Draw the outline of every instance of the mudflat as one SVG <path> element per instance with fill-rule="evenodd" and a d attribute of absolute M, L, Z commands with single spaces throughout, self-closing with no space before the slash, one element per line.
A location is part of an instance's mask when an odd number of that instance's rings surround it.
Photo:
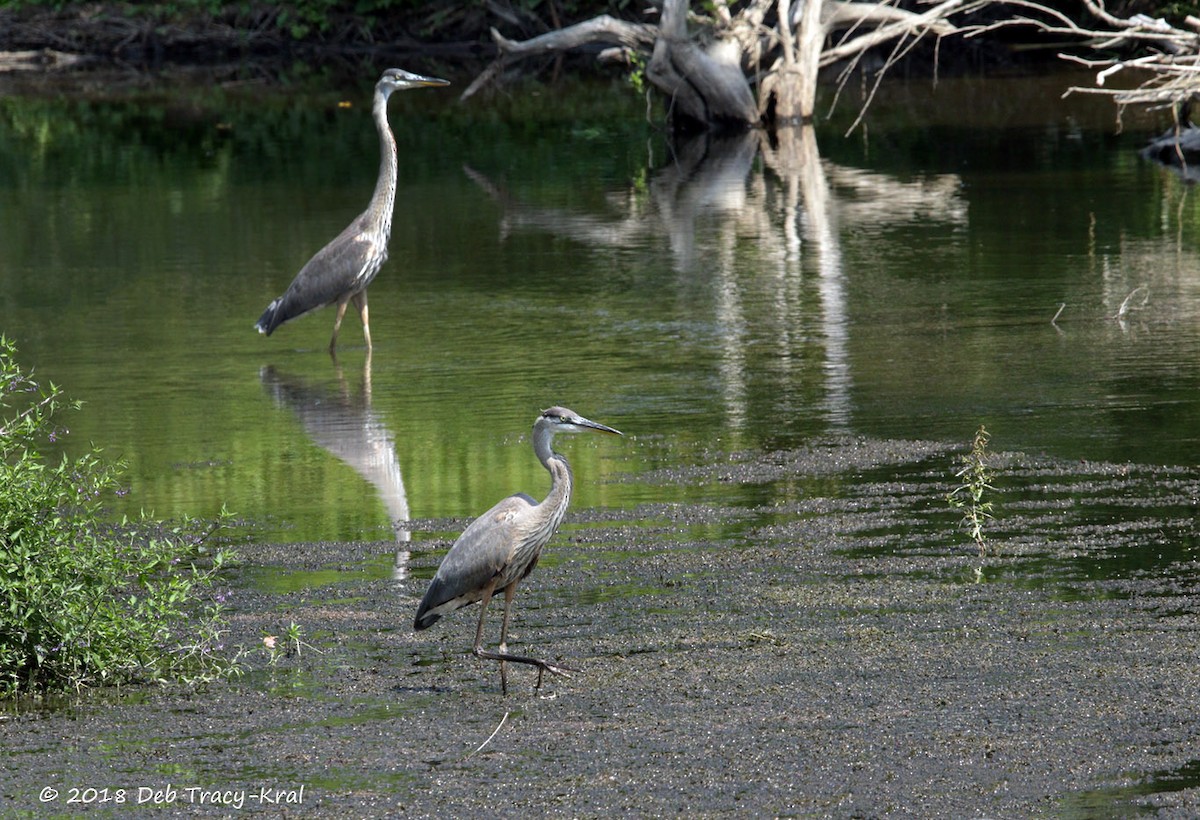
<path fill-rule="evenodd" d="M 1200 473 L 1188 469 L 1067 462 L 1005 454 L 998 455 L 997 508 L 983 557 L 965 540 L 943 498 L 953 483 L 953 452 L 946 445 L 845 438 L 786 453 L 719 454 L 707 463 L 628 480 L 725 487 L 736 502 L 650 505 L 630 510 L 576 510 L 517 594 L 509 649 L 553 659 L 579 670 L 569 678 L 548 676 L 535 692 L 536 670 L 514 665 L 503 697 L 496 664 L 470 656 L 477 608 L 462 610 L 421 634 L 410 627 L 416 604 L 448 540 L 418 539 L 403 580 L 361 568 L 386 565 L 391 542 L 247 546 L 232 576 L 231 644 L 249 647 L 247 675 L 195 691 L 153 688 L 95 693 L 52 709 L 14 704 L 0 714 L 0 816 L 40 816 L 84 807 L 112 816 L 151 806 L 176 814 L 369 817 L 540 814 L 571 816 L 631 814 L 972 817 L 1194 815 L 1200 811 L 1200 630 L 1194 513 L 1200 494 Z M 293 622 L 303 628 L 304 645 L 272 665 L 260 643 Z M 450 533 L 464 522 L 416 522 L 415 528 Z M 312 582 L 296 585 L 262 582 L 300 572 Z"/>

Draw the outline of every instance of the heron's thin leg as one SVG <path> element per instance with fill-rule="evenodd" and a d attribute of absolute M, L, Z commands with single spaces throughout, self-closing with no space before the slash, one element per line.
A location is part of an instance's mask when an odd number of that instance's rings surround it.
<path fill-rule="evenodd" d="M 335 352 L 338 335 L 344 316 L 348 302 L 348 298 L 342 298 L 338 301 L 332 337 L 329 348 L 332 355 Z"/>
<path fill-rule="evenodd" d="M 481 657 L 490 657 L 488 653 L 482 649 L 482 639 L 486 610 L 494 591 L 497 579 L 493 578 L 484 589 L 480 604 L 480 612 L 473 649 L 474 654 Z M 507 694 L 505 667 L 501 660 L 501 671 L 502 693 Z"/>
<path fill-rule="evenodd" d="M 485 588 L 480 602 L 481 606 L 473 652 L 478 657 L 499 661 L 501 665 L 502 691 L 506 695 L 506 675 L 504 663 L 508 661 L 536 666 L 539 668 L 539 686 L 542 672 L 547 671 L 566 677 L 576 670 L 541 659 L 508 653 L 505 649 L 508 610 L 516 584 L 511 584 L 506 589 L 506 601 L 505 622 L 502 628 L 502 641 L 500 651 L 485 650 L 482 646 L 483 625 L 487 606 L 491 599 L 495 590 L 496 579 L 494 577 Z"/>
<path fill-rule="evenodd" d="M 505 606 L 503 616 L 499 648 L 501 652 L 507 652 L 507 645 L 506 641 L 511 605 L 515 592 L 517 582 L 515 581 L 504 588 Z"/>
<path fill-rule="evenodd" d="M 517 581 L 514 581 L 504 589 L 504 608 L 500 638 L 500 643 L 498 649 L 501 654 L 507 654 L 507 633 L 510 617 L 511 605 L 515 592 Z M 502 684 L 506 679 L 506 666 L 505 661 L 500 661 Z M 539 668 L 539 683 L 540 685 L 541 671 Z"/>
<path fill-rule="evenodd" d="M 368 313 L 367 292 L 364 290 L 352 296 L 352 301 L 359 312 L 362 324 L 364 337 L 368 352 L 372 349 L 372 344 L 369 329 Z"/>
<path fill-rule="evenodd" d="M 363 394 L 368 406 L 370 405 L 372 394 L 372 350 L 368 348 L 365 356 L 363 368 Z"/>

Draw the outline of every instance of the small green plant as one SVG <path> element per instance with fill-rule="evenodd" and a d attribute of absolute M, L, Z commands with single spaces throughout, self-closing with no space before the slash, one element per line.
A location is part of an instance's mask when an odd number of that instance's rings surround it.
<path fill-rule="evenodd" d="M 985 553 L 986 537 L 984 531 L 984 523 L 992 517 L 993 502 L 984 499 L 987 493 L 995 489 L 991 483 L 994 474 L 988 464 L 989 453 L 987 449 L 990 437 L 982 424 L 974 435 L 971 452 L 960 456 L 961 465 L 955 476 L 961 483 L 947 495 L 948 504 L 962 512 L 961 524 L 977 547 L 981 558 Z"/>
<path fill-rule="evenodd" d="M 633 49 L 627 50 L 627 57 L 630 69 L 627 79 L 628 83 L 638 95 L 643 95 L 646 91 L 646 73 L 647 63 L 645 57 Z"/>
<path fill-rule="evenodd" d="M 144 518 L 115 525 L 102 521 L 102 504 L 122 492 L 116 466 L 105 464 L 95 449 L 75 459 L 64 456 L 54 464 L 45 458 L 41 449 L 69 432 L 56 421 L 62 410 L 79 407 L 66 401 L 56 385 L 43 386 L 15 363 L 15 344 L 0 335 L 0 697 L 76 690 L 86 686 L 144 681 L 200 683 L 239 671 L 236 657 L 227 658 L 222 644 L 224 596 L 214 585 L 231 555 L 214 544 L 221 529 L 229 524 L 227 513 L 211 523 L 187 519 L 173 526 Z"/>
<path fill-rule="evenodd" d="M 303 628 L 292 620 L 281 641 L 279 635 L 264 635 L 262 640 L 264 648 L 268 655 L 268 664 L 275 667 L 283 657 L 301 656 L 304 647 L 314 651 L 318 650 L 302 640 Z"/>

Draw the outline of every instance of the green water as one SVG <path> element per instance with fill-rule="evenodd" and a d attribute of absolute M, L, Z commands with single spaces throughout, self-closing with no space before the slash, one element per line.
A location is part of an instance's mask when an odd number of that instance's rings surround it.
<path fill-rule="evenodd" d="M 21 90 L 0 100 L 0 329 L 18 342 L 21 361 L 86 403 L 68 422 L 67 449 L 95 444 L 127 463 L 128 494 L 113 511 L 211 515 L 224 506 L 260 524 L 262 539 L 391 539 L 394 520 L 471 516 L 518 488 L 538 496 L 548 483 L 524 436 L 539 409 L 560 403 L 628 433 L 625 439 L 579 439 L 561 444 L 576 469 L 576 507 L 619 507 L 704 497 L 721 489 L 649 486 L 622 477 L 711 459 L 726 451 L 788 449 L 830 432 L 967 442 L 980 422 L 993 431 L 993 447 L 1071 458 L 1193 465 L 1200 459 L 1200 284 L 1195 197 L 1176 177 L 1137 158 L 1142 132 L 1113 136 L 1112 111 L 1099 101 L 1058 98 L 1067 81 L 967 81 L 898 85 L 881 98 L 864 128 L 844 138 L 852 104 L 816 132 L 821 160 L 790 166 L 760 137 L 674 148 L 643 119 L 644 103 L 618 84 L 558 89 L 519 88 L 497 100 L 457 105 L 454 90 L 396 94 L 390 111 L 402 158 L 390 259 L 370 291 L 374 352 L 368 366 L 357 317 L 347 317 L 337 363 L 326 352 L 333 312 L 311 314 L 264 339 L 251 326 L 304 262 L 366 205 L 378 166 L 367 81 L 289 85 L 154 85 L 128 94 Z"/>

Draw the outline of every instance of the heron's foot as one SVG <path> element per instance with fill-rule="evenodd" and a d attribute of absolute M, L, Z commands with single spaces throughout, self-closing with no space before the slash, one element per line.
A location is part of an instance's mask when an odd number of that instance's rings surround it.
<path fill-rule="evenodd" d="M 549 671 L 554 674 L 569 678 L 572 674 L 580 671 L 576 669 L 544 661 L 538 665 L 538 675 L 534 689 L 535 693 L 539 691 L 543 680 L 544 672 Z"/>
<path fill-rule="evenodd" d="M 569 678 L 573 674 L 577 674 L 580 670 L 575 668 L 564 666 L 560 664 L 551 663 L 547 661 L 542 661 L 539 665 L 540 673 L 542 670 L 551 672 L 554 674 Z"/>
<path fill-rule="evenodd" d="M 474 650 L 474 654 L 482 658 L 494 660 L 501 662 L 502 691 L 507 692 L 507 684 L 504 666 L 505 662 L 521 663 L 538 667 L 538 679 L 535 687 L 535 691 L 540 688 L 545 671 L 564 677 L 569 677 L 580 670 L 542 659 L 511 654 L 505 651 L 490 651 L 479 648 Z"/>

